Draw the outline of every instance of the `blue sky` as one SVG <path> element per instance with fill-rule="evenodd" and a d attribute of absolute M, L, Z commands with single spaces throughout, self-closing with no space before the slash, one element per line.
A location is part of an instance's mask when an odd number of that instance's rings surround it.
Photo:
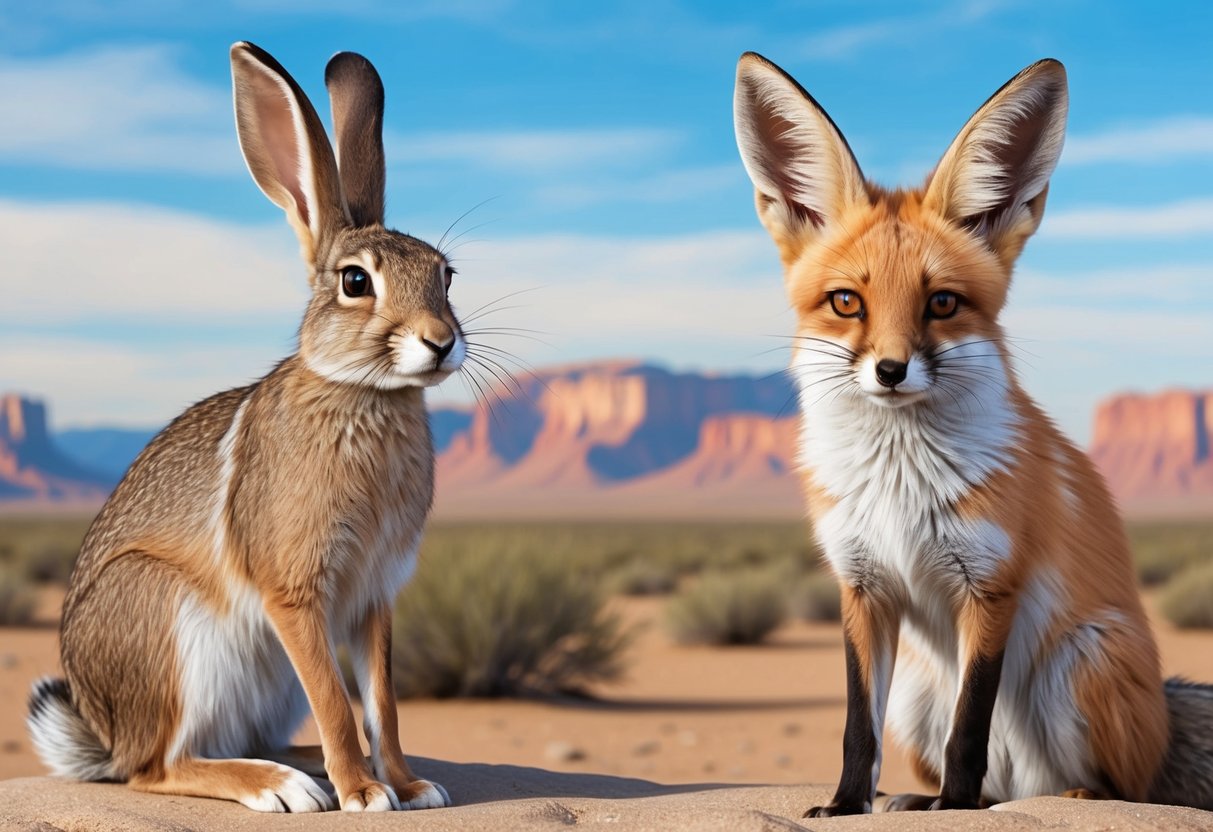
<path fill-rule="evenodd" d="M 1023 257 L 1004 323 L 1017 341 L 1025 383 L 1070 434 L 1085 442 L 1095 401 L 1114 390 L 1213 385 L 1213 49 L 1213 7 L 1203 3 L 1146 4 L 1085 2 L 801 3 L 525 3 L 506 0 L 424 0 L 408 3 L 241 0 L 232 3 L 50 0 L 0 10 L 0 244 L 8 265 L 0 314 L 0 385 L 47 398 L 57 425 L 161 424 L 193 400 L 257 377 L 290 350 L 306 291 L 293 235 L 247 175 L 233 132 L 227 50 L 233 40 L 250 39 L 276 55 L 326 114 L 322 79 L 325 60 L 341 48 L 361 51 L 377 65 L 386 84 L 389 222 L 432 241 L 466 210 L 453 299 L 464 310 L 524 289 L 488 322 L 542 331 L 542 341 L 497 340 L 533 365 L 615 356 L 642 356 L 680 369 L 772 371 L 785 362 L 774 336 L 791 330 L 774 249 L 758 225 L 732 136 L 731 97 L 736 58 L 750 48 L 787 68 L 826 107 L 851 143 L 866 174 L 886 184 L 918 184 L 971 112 L 1018 69 L 1046 55 L 1066 62 L 1072 87 L 1068 142 L 1052 186 L 1044 226 Z M 431 400 L 466 400 L 467 392 L 452 379 Z"/>

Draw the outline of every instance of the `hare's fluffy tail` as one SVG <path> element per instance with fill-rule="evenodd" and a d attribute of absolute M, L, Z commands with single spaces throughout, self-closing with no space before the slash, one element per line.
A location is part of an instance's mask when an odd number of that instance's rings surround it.
<path fill-rule="evenodd" d="M 1213 731 L 1209 730 L 1213 722 L 1213 685 L 1195 683 L 1176 677 L 1167 680 L 1164 686 L 1169 714 L 1171 734 L 1167 755 L 1150 793 L 1151 802 L 1190 806 L 1213 811 Z"/>
<path fill-rule="evenodd" d="M 111 753 L 94 731 L 90 728 L 72 702 L 67 680 L 44 677 L 34 684 L 29 701 L 28 725 L 36 751 L 43 762 L 54 774 L 80 780 L 93 781 L 118 779 Z"/>

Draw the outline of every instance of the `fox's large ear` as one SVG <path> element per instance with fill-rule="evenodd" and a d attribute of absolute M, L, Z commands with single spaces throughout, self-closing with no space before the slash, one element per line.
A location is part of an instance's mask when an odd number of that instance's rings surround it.
<path fill-rule="evenodd" d="M 775 240 L 786 265 L 796 260 L 806 243 L 837 219 L 848 205 L 867 200 L 863 175 L 848 145 L 828 115 L 798 83 L 779 68 L 756 53 L 745 53 L 739 61 L 734 99 L 734 120 L 736 137 L 743 163 L 756 189 L 757 210 L 761 221 Z"/>
<path fill-rule="evenodd" d="M 338 168 L 343 191 L 354 224 L 359 227 L 383 223 L 385 210 L 385 165 L 382 135 L 384 104 L 384 90 L 379 74 L 365 57 L 351 52 L 342 52 L 335 55 L 326 66 L 325 79 L 330 97 Z"/>
<path fill-rule="evenodd" d="M 300 240 L 305 261 L 311 263 L 326 239 L 349 222 L 341 191 L 333 152 L 317 113 L 297 83 L 272 56 L 251 43 L 239 42 L 231 47 L 232 74 L 237 127 L 241 149 L 252 176 L 263 192 L 285 211 Z"/>
<path fill-rule="evenodd" d="M 925 204 L 983 238 L 1006 265 L 1011 265 L 1041 221 L 1050 178 L 1062 151 L 1068 104 L 1067 80 L 1064 65 L 1050 58 L 1027 67 L 1007 83 L 976 112 L 954 140 L 933 173 L 926 190 Z"/>

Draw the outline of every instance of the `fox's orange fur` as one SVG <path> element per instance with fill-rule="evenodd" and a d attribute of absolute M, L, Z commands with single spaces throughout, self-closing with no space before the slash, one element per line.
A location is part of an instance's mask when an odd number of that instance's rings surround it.
<path fill-rule="evenodd" d="M 921 189 L 888 191 L 865 180 L 847 144 L 823 110 L 790 77 L 758 55 L 746 54 L 739 64 L 735 111 L 739 148 L 755 186 L 757 212 L 781 252 L 787 293 L 798 320 L 791 365 L 803 412 L 801 458 L 808 511 L 825 555 L 840 579 L 848 663 L 848 710 L 842 779 L 832 804 L 810 810 L 813 816 L 870 811 L 879 773 L 885 713 L 923 779 L 939 788 L 939 796 L 897 798 L 893 808 L 975 807 L 1000 800 L 1067 792 L 1146 800 L 1159 774 L 1171 735 L 1158 655 L 1137 590 L 1126 537 L 1111 497 L 1089 459 L 1057 430 L 1019 385 L 999 318 L 1009 290 L 1014 262 L 1041 221 L 1051 173 L 1060 154 L 1067 102 L 1065 71 L 1056 61 L 1043 61 L 1021 72 L 972 117 Z"/>

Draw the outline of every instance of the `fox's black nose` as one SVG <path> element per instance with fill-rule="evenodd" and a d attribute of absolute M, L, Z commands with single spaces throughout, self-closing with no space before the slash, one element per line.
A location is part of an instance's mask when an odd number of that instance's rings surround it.
<path fill-rule="evenodd" d="M 880 384 L 891 388 L 905 380 L 907 371 L 907 364 L 893 359 L 882 359 L 876 365 L 876 375 Z"/>
<path fill-rule="evenodd" d="M 425 338 L 421 338 L 423 344 L 434 352 L 439 362 L 445 359 L 450 353 L 455 345 L 456 340 L 453 335 L 445 344 L 439 344 Z"/>

